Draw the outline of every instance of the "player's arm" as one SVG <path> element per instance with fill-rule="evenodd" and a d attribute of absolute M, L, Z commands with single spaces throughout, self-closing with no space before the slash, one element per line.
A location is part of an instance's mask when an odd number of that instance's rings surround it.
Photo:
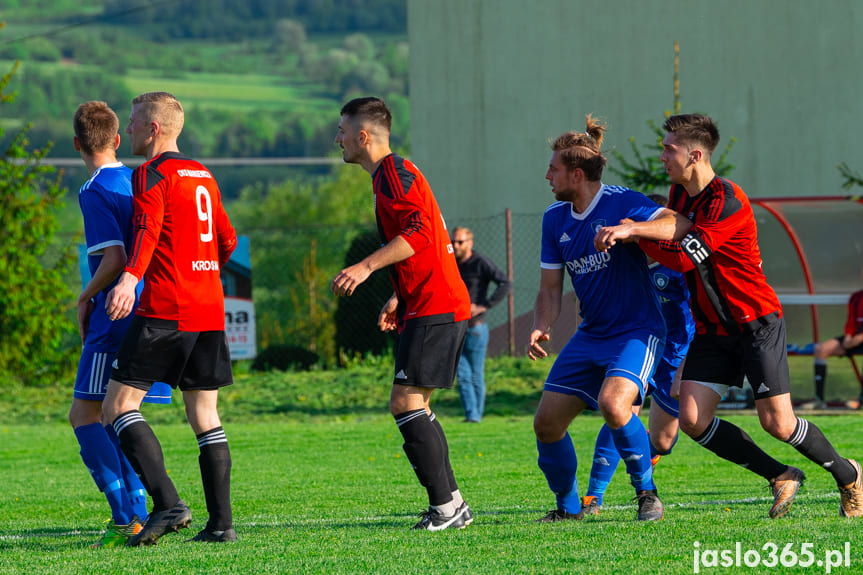
<path fill-rule="evenodd" d="M 661 208 L 661 212 L 649 221 L 634 221 L 628 218 L 618 225 L 602 227 L 597 232 L 594 239 L 595 248 L 599 251 L 606 251 L 618 242 L 642 238 L 652 240 L 677 241 L 683 238 L 692 226 L 692 222 L 681 214 L 667 208 Z"/>
<path fill-rule="evenodd" d="M 542 268 L 541 272 L 540 285 L 535 304 L 534 313 L 534 322 L 529 339 L 528 357 L 534 360 L 546 357 L 547 353 L 540 344 L 550 339 L 550 329 L 560 314 L 563 285 L 563 268 L 555 269 Z"/>
<path fill-rule="evenodd" d="M 94 299 L 96 295 L 112 283 L 123 270 L 127 260 L 125 250 L 122 245 L 111 245 L 103 248 L 101 261 L 95 273 L 80 294 L 77 301 L 79 330 L 83 344 L 89 325 L 89 318 L 94 306 Z"/>
<path fill-rule="evenodd" d="M 124 318 L 133 312 L 136 297 L 135 288 L 147 269 L 157 245 L 164 218 L 165 205 L 164 192 L 164 182 L 160 180 L 147 188 L 147 175 L 138 172 L 147 168 L 140 166 L 132 175 L 134 215 L 134 239 L 125 268 L 114 288 L 109 292 L 106 302 L 106 310 L 110 319 L 115 320 Z M 162 178 L 157 172 L 156 177 Z"/>
<path fill-rule="evenodd" d="M 220 198 L 215 216 L 216 231 L 216 235 L 218 246 L 219 261 L 220 267 L 224 266 L 230 258 L 237 244 L 237 234 L 228 217 Z"/>
<path fill-rule="evenodd" d="M 400 235 L 359 262 L 340 271 L 331 282 L 331 291 L 337 295 L 352 295 L 358 286 L 362 284 L 374 271 L 407 259 L 415 253 L 412 246 Z"/>

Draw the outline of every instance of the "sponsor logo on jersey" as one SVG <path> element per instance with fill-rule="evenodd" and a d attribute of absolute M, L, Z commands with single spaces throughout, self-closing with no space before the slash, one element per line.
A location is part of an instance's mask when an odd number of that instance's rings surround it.
<path fill-rule="evenodd" d="M 601 228 L 606 226 L 606 220 L 604 219 L 600 219 L 593 221 L 591 224 L 591 228 L 595 234 L 596 233 L 601 229 Z"/>
<path fill-rule="evenodd" d="M 216 260 L 196 260 L 192 262 L 192 267 L 193 271 L 219 271 L 219 262 Z"/>
<path fill-rule="evenodd" d="M 563 243 L 568 242 L 572 239 L 564 232 L 561 236 L 559 240 L 559 243 Z"/>
<path fill-rule="evenodd" d="M 205 178 L 211 179 L 212 177 L 210 172 L 206 170 L 197 170 L 181 169 L 177 171 L 178 176 L 182 177 Z"/>
<path fill-rule="evenodd" d="M 606 267 L 611 259 L 610 253 L 606 252 L 600 252 L 584 256 L 576 260 L 567 261 L 565 265 L 572 275 L 580 275 L 595 272 Z"/>
<path fill-rule="evenodd" d="M 669 284 L 670 280 L 668 276 L 662 273 L 658 273 L 653 275 L 654 284 L 657 289 L 664 290 Z"/>

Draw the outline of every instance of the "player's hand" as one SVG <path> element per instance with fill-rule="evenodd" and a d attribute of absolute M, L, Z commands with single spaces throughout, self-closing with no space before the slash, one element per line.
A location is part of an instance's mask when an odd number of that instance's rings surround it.
<path fill-rule="evenodd" d="M 371 275 L 371 271 L 364 263 L 359 263 L 348 267 L 342 270 L 331 282 L 331 290 L 335 295 L 344 296 L 349 296 L 353 294 L 357 287 L 363 283 Z"/>
<path fill-rule="evenodd" d="M 95 307 L 95 303 L 89 298 L 82 301 L 78 300 L 77 309 L 79 333 L 81 338 L 82 344 L 85 344 L 86 336 L 89 326 L 90 317 Z"/>
<path fill-rule="evenodd" d="M 547 357 L 548 353 L 540 344 L 550 340 L 550 334 L 544 330 L 534 329 L 530 335 L 527 355 L 533 361 Z"/>
<path fill-rule="evenodd" d="M 378 325 L 381 330 L 385 332 L 395 330 L 398 326 L 396 313 L 398 304 L 398 299 L 394 294 L 382 307 L 378 321 Z"/>
<path fill-rule="evenodd" d="M 108 294 L 106 302 L 106 311 L 109 318 L 113 321 L 125 318 L 133 312 L 136 298 L 136 287 L 138 280 L 135 276 L 127 272 L 123 272 L 117 284 L 111 290 Z"/>
<path fill-rule="evenodd" d="M 601 252 L 605 252 L 617 243 L 635 239 L 632 233 L 632 226 L 630 222 L 615 226 L 602 227 L 597 232 L 594 238 L 594 244 L 596 249 Z"/>

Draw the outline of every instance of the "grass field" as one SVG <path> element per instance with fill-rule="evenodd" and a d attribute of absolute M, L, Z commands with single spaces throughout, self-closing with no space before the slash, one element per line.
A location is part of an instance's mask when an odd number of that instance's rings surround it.
<path fill-rule="evenodd" d="M 479 425 L 461 424 L 456 417 L 442 418 L 450 439 L 451 457 L 462 490 L 474 511 L 475 523 L 463 531 L 432 533 L 409 530 L 427 501 L 401 450 L 401 439 L 390 417 L 381 415 L 296 422 L 236 423 L 227 425 L 234 462 L 232 485 L 235 523 L 240 539 L 237 544 L 214 546 L 184 543 L 207 518 L 197 468 L 197 446 L 189 428 L 176 424 L 156 425 L 171 476 L 196 518 L 191 531 L 168 535 L 155 548 L 94 550 L 88 546 L 97 539 L 109 511 L 81 464 L 72 432 L 63 424 L 0 426 L 0 463 L 3 487 L 0 491 L 0 573 L 428 573 L 693 573 L 695 549 L 733 550 L 739 541 L 743 551 L 756 550 L 769 560 L 763 546 L 769 543 L 800 553 L 805 542 L 822 562 L 828 550 L 842 550 L 850 543 L 850 568 L 832 572 L 863 572 L 861 522 L 838 517 L 838 495 L 830 477 L 788 446 L 765 438 L 753 416 L 730 415 L 729 419 L 744 427 L 774 455 L 805 470 L 809 478 L 787 519 L 767 520 L 770 497 L 766 482 L 708 454 L 686 437 L 660 463 L 655 476 L 666 505 L 666 519 L 654 524 L 636 524 L 632 493 L 623 470 L 618 470 L 600 517 L 561 525 L 538 525 L 533 521 L 555 505 L 537 465 L 530 416 L 490 416 Z M 812 417 L 841 452 L 863 457 L 858 435 L 863 420 L 854 415 Z M 595 415 L 577 419 L 571 430 L 581 464 L 579 479 L 585 485 L 593 440 L 602 420 Z M 827 568 L 814 566 L 778 572 L 820 573 Z M 724 572 L 728 569 L 701 567 L 701 572 Z M 768 572 L 763 566 L 750 572 Z"/>
<path fill-rule="evenodd" d="M 773 455 L 804 470 L 809 478 L 787 519 L 767 520 L 771 497 L 765 481 L 709 454 L 685 436 L 659 466 L 655 475 L 666 507 L 666 519 L 656 524 L 636 524 L 632 490 L 622 469 L 612 484 L 601 516 L 566 525 L 538 525 L 533 521 L 555 505 L 538 467 L 531 418 L 549 363 L 505 358 L 488 361 L 488 414 L 481 425 L 463 425 L 456 391 L 439 392 L 434 403 L 448 434 L 453 466 L 476 520 L 464 531 L 432 533 L 409 530 L 427 501 L 402 451 L 400 434 L 386 411 L 390 362 L 379 358 L 340 372 L 251 374 L 238 371 L 235 385 L 221 393 L 221 409 L 234 460 L 232 487 L 238 544 L 219 546 L 183 543 L 206 521 L 194 436 L 184 422 L 181 401 L 168 407 L 147 405 L 142 409 L 162 441 L 169 473 L 194 512 L 194 527 L 183 535 L 167 535 L 156 548 L 91 550 L 110 511 L 80 462 L 74 436 L 64 420 L 72 387 L 32 388 L 3 386 L 0 393 L 0 574 L 231 573 L 693 573 L 695 550 L 756 550 L 770 560 L 763 547 L 771 543 L 797 553 L 810 549 L 823 564 L 775 572 L 824 573 L 826 553 L 849 545 L 850 567 L 832 572 L 863 573 L 863 522 L 838 517 L 838 494 L 830 476 L 789 447 L 765 436 L 753 415 L 722 414 L 745 429 Z M 843 454 L 863 459 L 860 412 L 832 410 L 833 415 L 808 414 Z M 584 489 L 600 417 L 584 414 L 570 428 L 580 461 L 579 480 Z M 857 390 L 845 361 L 831 361 L 830 396 L 855 397 Z M 811 358 L 792 358 L 792 387 L 801 398 L 811 389 Z M 702 566 L 701 573 L 721 573 L 732 568 Z M 770 571 L 764 566 L 739 568 L 753 573 Z"/>

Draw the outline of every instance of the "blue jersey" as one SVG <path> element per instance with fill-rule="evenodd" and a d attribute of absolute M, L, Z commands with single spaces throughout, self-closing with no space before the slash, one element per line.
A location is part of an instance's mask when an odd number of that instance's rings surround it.
<path fill-rule="evenodd" d="M 602 185 L 594 199 L 584 213 L 575 213 L 571 202 L 557 202 L 548 207 L 544 213 L 542 227 L 541 268 L 546 269 L 559 269 L 566 268 L 579 301 L 579 312 L 582 320 L 578 328 L 595 337 L 609 337 L 622 334 L 631 330 L 647 328 L 661 338 L 666 334 L 658 297 L 650 281 L 646 258 L 635 242 L 617 244 L 606 252 L 598 252 L 594 246 L 594 237 L 599 227 L 617 225 L 624 218 L 645 222 L 659 214 L 661 208 L 642 194 L 622 187 Z"/>
<path fill-rule="evenodd" d="M 92 277 L 98 268 L 105 248 L 111 246 L 122 246 L 129 253 L 133 235 L 133 207 L 131 181 L 131 169 L 117 162 L 100 166 L 86 183 L 80 188 L 78 198 L 84 221 L 89 269 Z M 115 284 L 116 280 L 95 296 L 95 308 L 91 315 L 85 346 L 93 351 L 117 351 L 134 313 L 123 320 L 112 322 L 107 316 L 105 309 L 107 294 Z"/>
<path fill-rule="evenodd" d="M 695 323 L 690 310 L 689 301 L 689 292 L 683 274 L 666 267 L 658 262 L 653 262 L 649 267 L 650 275 L 654 288 L 659 296 L 663 314 L 667 329 L 665 353 L 665 357 L 670 359 L 677 358 L 676 366 L 685 356 L 690 342 L 695 333 Z"/>

